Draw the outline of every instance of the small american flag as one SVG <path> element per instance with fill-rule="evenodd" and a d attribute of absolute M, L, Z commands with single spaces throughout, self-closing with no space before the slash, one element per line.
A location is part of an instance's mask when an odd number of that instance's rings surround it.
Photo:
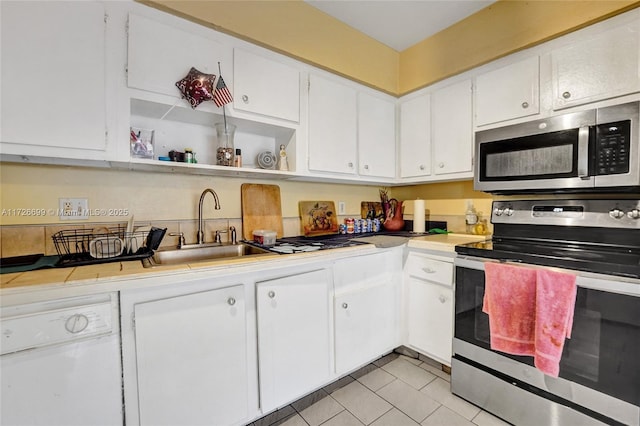
<path fill-rule="evenodd" d="M 222 75 L 218 79 L 213 96 L 213 100 L 216 106 L 220 107 L 233 101 L 231 93 L 223 80 Z"/>

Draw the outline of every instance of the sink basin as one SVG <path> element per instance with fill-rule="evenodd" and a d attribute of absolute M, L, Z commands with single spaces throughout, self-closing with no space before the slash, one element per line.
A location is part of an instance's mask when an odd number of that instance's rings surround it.
<path fill-rule="evenodd" d="M 220 244 L 189 247 L 185 247 L 178 249 L 164 249 L 156 251 L 152 257 L 143 260 L 144 267 L 150 267 L 158 265 L 170 265 L 199 262 L 227 258 L 233 258 L 251 256 L 257 256 L 269 254 L 274 254 L 266 250 L 246 244 L 241 243 L 237 244 Z"/>

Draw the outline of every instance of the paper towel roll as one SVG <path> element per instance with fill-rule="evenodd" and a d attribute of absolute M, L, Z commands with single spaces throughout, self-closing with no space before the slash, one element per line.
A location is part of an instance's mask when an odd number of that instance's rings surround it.
<path fill-rule="evenodd" d="M 413 232 L 421 233 L 425 233 L 425 200 L 418 199 L 414 201 L 413 226 Z"/>

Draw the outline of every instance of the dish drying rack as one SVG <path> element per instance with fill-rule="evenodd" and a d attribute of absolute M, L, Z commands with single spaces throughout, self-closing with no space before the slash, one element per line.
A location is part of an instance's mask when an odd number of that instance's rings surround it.
<path fill-rule="evenodd" d="M 82 229 L 62 230 L 51 236 L 60 259 L 56 266 L 75 266 L 142 259 L 150 257 L 159 246 L 166 232 L 166 228 L 162 229 L 153 227 L 145 230 L 127 232 L 125 227 L 120 225 L 115 227 L 103 227 L 92 229 Z"/>

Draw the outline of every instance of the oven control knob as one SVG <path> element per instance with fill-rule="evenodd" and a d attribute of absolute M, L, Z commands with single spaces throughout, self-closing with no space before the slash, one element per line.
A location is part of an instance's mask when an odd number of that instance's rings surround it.
<path fill-rule="evenodd" d="M 493 211 L 494 215 L 496 216 L 500 216 L 502 215 L 504 210 L 500 208 L 495 208 Z"/>
<path fill-rule="evenodd" d="M 507 216 L 512 216 L 514 212 L 514 210 L 512 208 L 508 207 L 504 209 L 504 214 Z"/>
<path fill-rule="evenodd" d="M 625 216 L 625 212 L 617 208 L 615 208 L 609 212 L 610 217 L 617 219 L 619 219 Z"/>
<path fill-rule="evenodd" d="M 632 219 L 639 219 L 640 217 L 640 209 L 636 209 L 638 208 L 630 210 L 627 214 L 627 216 Z"/>

